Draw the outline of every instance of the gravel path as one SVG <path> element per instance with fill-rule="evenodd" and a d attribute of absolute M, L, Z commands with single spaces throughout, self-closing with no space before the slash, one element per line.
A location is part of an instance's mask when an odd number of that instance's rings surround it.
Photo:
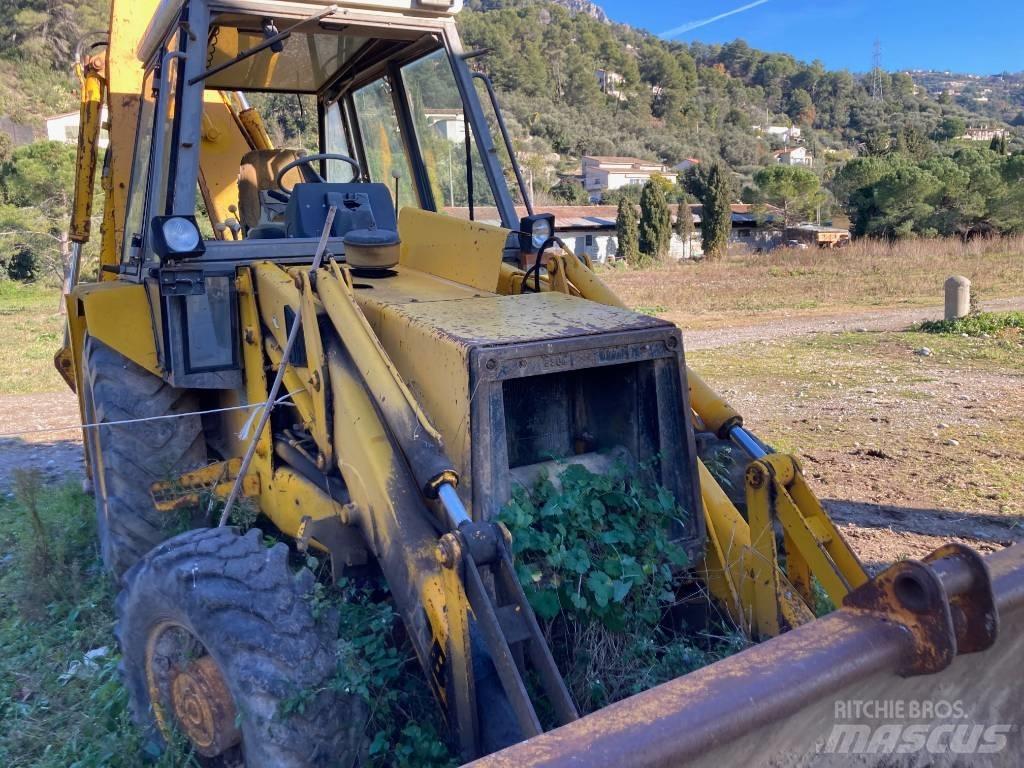
<path fill-rule="evenodd" d="M 84 473 L 84 466 L 80 428 L 76 426 L 80 421 L 77 399 L 72 392 L 66 390 L 49 393 L 0 396 L 0 434 L 72 426 L 62 431 L 34 433 L 12 438 L 0 438 L 0 492 L 9 493 L 14 471 L 18 469 L 35 469 L 41 471 L 48 480 L 57 481 L 67 478 L 80 478 Z"/>
<path fill-rule="evenodd" d="M 801 316 L 742 326 L 705 330 L 684 331 L 685 347 L 690 350 L 718 348 L 746 342 L 762 341 L 816 333 L 830 333 L 863 330 L 875 331 L 902 330 L 925 320 L 941 318 L 943 314 L 943 306 L 926 306 L 914 308 L 867 310 L 833 315 Z M 1024 311 L 1024 296 L 982 302 L 982 308 L 987 311 Z"/>

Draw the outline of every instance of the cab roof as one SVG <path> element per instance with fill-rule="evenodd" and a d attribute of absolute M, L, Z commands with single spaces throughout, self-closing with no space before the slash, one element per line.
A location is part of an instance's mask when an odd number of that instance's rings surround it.
<path fill-rule="evenodd" d="M 336 0 L 332 3 L 325 0 L 303 0 L 299 2 L 282 2 L 274 0 L 207 0 L 214 17 L 223 12 L 284 19 L 294 22 L 329 7 L 337 8 L 336 18 L 343 20 L 349 12 L 372 15 L 378 13 L 392 23 L 395 16 L 424 20 L 450 18 L 462 10 L 464 0 Z M 137 48 L 137 57 L 144 62 L 149 62 L 163 40 L 169 27 L 189 0 L 161 0 Z"/>

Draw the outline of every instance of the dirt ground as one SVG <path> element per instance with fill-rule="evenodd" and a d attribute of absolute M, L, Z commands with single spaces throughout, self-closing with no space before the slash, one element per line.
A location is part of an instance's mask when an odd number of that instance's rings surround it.
<path fill-rule="evenodd" d="M 847 331 L 876 331 L 905 329 L 924 321 L 943 317 L 943 307 L 938 305 L 909 308 L 860 310 L 852 310 L 840 313 L 828 312 L 810 314 L 806 312 L 778 312 L 759 315 L 758 323 L 731 322 L 727 326 L 684 331 L 687 350 L 709 349 L 753 341 L 764 341 L 816 333 L 831 333 Z M 1024 296 L 980 301 L 980 310 L 992 312 L 1017 311 L 1024 310 Z M 679 322 L 680 327 L 687 329 L 686 322 Z"/>
<path fill-rule="evenodd" d="M 0 437 L 0 492 L 9 493 L 13 472 L 18 469 L 38 469 L 51 481 L 59 481 L 70 478 L 81 478 L 84 473 L 81 430 L 75 426 L 69 429 L 31 433 L 17 437 Z M 77 399 L 70 391 L 35 394 L 0 395 L 0 435 L 37 430 L 49 430 L 78 424 L 80 420 Z"/>
<path fill-rule="evenodd" d="M 810 483 L 866 565 L 875 570 L 896 560 L 921 557 L 949 540 L 966 543 L 982 551 L 991 551 L 1024 538 L 1024 500 L 1021 493 L 1024 465 L 1024 341 L 950 338 L 891 331 L 863 331 L 806 336 L 691 351 L 688 361 L 745 416 L 747 427 L 778 448 L 800 456 Z"/>

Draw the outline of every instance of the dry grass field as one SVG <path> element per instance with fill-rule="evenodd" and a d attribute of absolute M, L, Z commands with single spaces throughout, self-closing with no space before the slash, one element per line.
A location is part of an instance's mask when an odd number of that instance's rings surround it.
<path fill-rule="evenodd" d="M 874 241 L 859 241 L 841 250 L 777 250 L 769 254 L 736 254 L 719 261 L 689 262 L 648 269 L 609 268 L 601 275 L 629 305 L 663 317 L 689 329 L 753 323 L 785 316 L 838 314 L 852 309 L 919 306 L 941 304 L 944 279 L 956 273 L 970 278 L 975 296 L 984 299 L 1024 295 L 1024 237 L 973 241 L 965 244 L 957 240 L 923 240 L 890 244 Z"/>

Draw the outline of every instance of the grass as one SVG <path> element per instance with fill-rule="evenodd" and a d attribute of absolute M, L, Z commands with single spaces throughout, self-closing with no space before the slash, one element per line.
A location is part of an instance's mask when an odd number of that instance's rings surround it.
<path fill-rule="evenodd" d="M 58 311 L 59 290 L 31 284 L 27 285 L 0 279 L 0 338 L 4 339 L 0 347 L 0 395 L 57 391 L 67 388 L 53 365 L 53 358 L 63 338 L 64 318 Z"/>
<path fill-rule="evenodd" d="M 142 743 L 130 720 L 127 695 L 117 676 L 118 653 L 113 634 L 113 583 L 103 574 L 96 549 L 92 500 L 71 484 L 45 489 L 37 476 L 26 472 L 16 479 L 17 493 L 0 498 L 0 516 L 6 521 L 0 542 L 0 645 L 5 649 L 0 663 L 0 765 L 42 768 L 92 767 L 131 768 L 138 765 Z M 190 764 L 179 755 L 153 763 L 167 767 Z M 84 656 L 92 650 L 96 660 L 87 663 Z"/>
<path fill-rule="evenodd" d="M 0 765 L 12 768 L 135 768 L 144 763 L 155 768 L 200 767 L 181 741 L 160 755 L 145 741 L 131 720 L 128 696 L 117 673 L 120 656 L 113 632 L 115 587 L 103 571 L 96 543 L 93 500 L 72 484 L 46 487 L 35 472 L 18 472 L 14 491 L 0 496 L 0 515 L 7 523 L 0 537 L 0 664 Z M 344 592 L 322 589 L 327 599 L 339 603 L 343 642 L 339 641 L 339 657 L 346 660 L 333 684 L 366 696 L 373 716 L 367 735 L 372 737 L 366 767 L 446 768 L 455 764 L 443 739 L 440 717 L 405 634 L 397 629 L 398 618 L 387 597 L 370 599 L 353 588 Z"/>
<path fill-rule="evenodd" d="M 838 311 L 845 309 L 912 306 L 942 304 L 944 280 L 954 273 L 971 278 L 974 293 L 982 299 L 1024 295 L 1024 237 L 975 241 L 967 244 L 955 239 L 920 240 L 890 244 L 876 241 L 859 241 L 841 250 L 789 250 L 763 254 L 733 254 L 720 261 L 685 262 L 648 269 L 611 268 L 602 272 L 602 277 L 630 306 L 663 309 L 659 314 L 686 327 L 725 326 L 760 316 Z"/>

